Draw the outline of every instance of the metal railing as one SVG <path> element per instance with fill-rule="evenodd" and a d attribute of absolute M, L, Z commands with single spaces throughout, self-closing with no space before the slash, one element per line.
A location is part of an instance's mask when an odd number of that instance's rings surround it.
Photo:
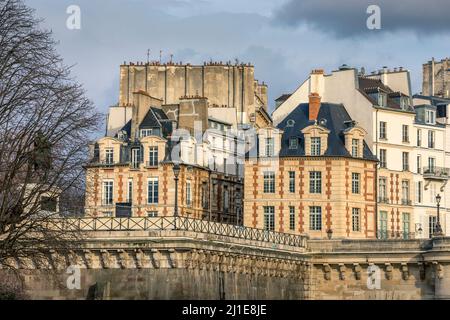
<path fill-rule="evenodd" d="M 379 197 L 378 198 L 378 203 L 387 203 L 385 204 L 389 203 L 389 199 L 387 197 L 381 196 Z"/>
<path fill-rule="evenodd" d="M 411 206 L 412 204 L 412 200 L 410 199 L 402 199 L 401 201 L 402 205 L 406 205 Z"/>
<path fill-rule="evenodd" d="M 429 166 L 423 168 L 423 173 L 424 177 L 437 178 L 444 179 L 448 179 L 450 174 L 450 170 L 449 168 L 441 167 Z"/>
<path fill-rule="evenodd" d="M 53 220 L 54 227 L 61 230 L 96 231 L 140 231 L 163 230 L 178 230 L 195 232 L 243 239 L 247 240 L 268 242 L 270 243 L 305 248 L 308 236 L 302 235 L 296 235 L 240 226 L 232 224 L 223 223 L 183 217 L 133 217 L 129 218 L 105 217 L 100 218 L 59 218 Z"/>
<path fill-rule="evenodd" d="M 377 239 L 384 240 L 389 240 L 393 239 L 400 240 L 404 240 L 415 239 L 416 234 L 413 232 L 394 231 L 388 230 L 378 230 L 377 233 Z"/>

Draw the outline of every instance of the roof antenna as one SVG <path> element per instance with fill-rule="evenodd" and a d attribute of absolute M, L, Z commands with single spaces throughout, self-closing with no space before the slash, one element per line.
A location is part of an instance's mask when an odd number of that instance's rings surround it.
<path fill-rule="evenodd" d="M 148 49 L 147 52 L 147 63 L 151 62 L 150 61 L 150 49 Z"/>
<path fill-rule="evenodd" d="M 161 65 L 162 57 L 162 50 L 160 50 L 159 58 L 159 62 Z"/>

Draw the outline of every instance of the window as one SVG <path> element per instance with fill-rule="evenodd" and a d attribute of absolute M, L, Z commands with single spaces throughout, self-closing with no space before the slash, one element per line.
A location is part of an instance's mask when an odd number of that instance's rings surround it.
<path fill-rule="evenodd" d="M 128 179 L 127 192 L 128 190 L 127 195 L 127 201 L 128 203 L 132 203 L 133 195 L 133 181 L 130 177 L 130 179 Z"/>
<path fill-rule="evenodd" d="M 140 133 L 141 138 L 148 137 L 146 136 L 151 136 L 152 134 L 152 129 L 142 129 L 141 128 Z"/>
<path fill-rule="evenodd" d="M 401 97 L 400 100 L 400 105 L 402 110 L 406 110 L 409 104 L 409 100 L 408 97 Z"/>
<path fill-rule="evenodd" d="M 208 209 L 208 203 L 209 197 L 208 190 L 208 186 L 206 182 L 205 181 L 202 185 L 202 191 L 201 195 L 202 207 L 204 209 Z"/>
<path fill-rule="evenodd" d="M 264 206 L 264 229 L 270 231 L 274 231 L 275 227 L 275 220 L 274 213 L 275 211 L 274 206 Z"/>
<path fill-rule="evenodd" d="M 402 213 L 402 217 L 403 233 L 403 239 L 409 239 L 410 237 L 410 215 L 411 214 L 403 212 L 405 213 Z"/>
<path fill-rule="evenodd" d="M 40 209 L 44 211 L 51 212 L 56 212 L 57 210 L 57 199 L 53 197 L 42 196 L 40 202 Z"/>
<path fill-rule="evenodd" d="M 103 212 L 104 217 L 113 217 L 113 212 L 111 211 L 107 211 Z"/>
<path fill-rule="evenodd" d="M 226 214 L 228 212 L 229 206 L 229 192 L 227 188 L 228 187 L 225 187 L 223 197 L 224 198 L 223 201 L 223 210 Z"/>
<path fill-rule="evenodd" d="M 380 167 L 382 168 L 386 168 L 387 166 L 387 154 L 386 149 L 380 149 Z"/>
<path fill-rule="evenodd" d="M 266 156 L 268 157 L 272 157 L 274 154 L 274 139 L 272 138 L 266 138 L 265 153 Z"/>
<path fill-rule="evenodd" d="M 108 164 L 113 164 L 114 162 L 113 158 L 114 152 L 112 148 L 109 148 L 105 150 L 105 163 Z"/>
<path fill-rule="evenodd" d="M 387 218 L 387 212 L 385 211 L 380 211 L 380 219 L 378 237 L 380 239 L 386 239 L 388 235 L 387 227 L 388 223 Z"/>
<path fill-rule="evenodd" d="M 289 171 L 289 192 L 291 193 L 295 193 L 295 172 L 293 171 Z"/>
<path fill-rule="evenodd" d="M 435 124 L 435 111 L 431 110 L 426 110 L 425 113 L 425 122 L 428 124 Z"/>
<path fill-rule="evenodd" d="M 418 181 L 420 182 L 417 182 L 417 188 L 416 192 L 417 196 L 416 199 L 417 199 L 417 203 L 422 203 L 423 194 L 422 187 L 422 181 Z"/>
<path fill-rule="evenodd" d="M 387 203 L 388 202 L 387 195 L 387 179 L 384 177 L 380 177 L 379 180 L 379 202 L 383 203 Z"/>
<path fill-rule="evenodd" d="M 352 193 L 355 194 L 359 194 L 360 192 L 360 174 L 358 173 L 352 173 Z"/>
<path fill-rule="evenodd" d="M 402 128 L 402 142 L 408 143 L 409 141 L 409 129 L 408 125 L 403 125 Z"/>
<path fill-rule="evenodd" d="M 147 211 L 147 216 L 150 217 L 157 217 L 158 215 L 158 211 Z"/>
<path fill-rule="evenodd" d="M 409 186 L 409 181 L 407 180 L 403 180 L 402 183 L 402 204 L 407 205 L 411 204 L 410 203 Z"/>
<path fill-rule="evenodd" d="M 436 231 L 437 219 L 437 217 L 435 216 L 429 216 L 429 238 L 433 238 L 432 237 Z"/>
<path fill-rule="evenodd" d="M 132 158 L 131 160 L 132 168 L 139 168 L 140 158 L 140 149 L 135 148 L 133 149 L 132 150 Z"/>
<path fill-rule="evenodd" d="M 149 148 L 149 161 L 148 166 L 154 167 L 158 165 L 158 147 L 154 146 L 150 147 Z"/>
<path fill-rule="evenodd" d="M 186 183 L 186 204 L 187 206 L 191 206 L 192 204 L 192 200 L 191 187 L 191 183 L 192 182 L 188 181 Z"/>
<path fill-rule="evenodd" d="M 104 181 L 103 184 L 103 205 L 112 205 L 113 203 L 113 181 Z"/>
<path fill-rule="evenodd" d="M 295 207 L 293 206 L 289 206 L 289 227 L 291 231 L 294 231 L 295 229 Z"/>
<path fill-rule="evenodd" d="M 426 173 L 432 173 L 434 174 L 436 170 L 435 169 L 435 162 L 436 162 L 435 158 L 431 157 L 429 157 L 428 160 L 428 172 Z"/>
<path fill-rule="evenodd" d="M 148 204 L 157 204 L 158 202 L 158 178 L 149 178 L 148 181 Z"/>
<path fill-rule="evenodd" d="M 428 131 L 428 148 L 434 148 L 435 146 L 435 135 L 434 131 L 430 131 L 432 130 Z"/>
<path fill-rule="evenodd" d="M 352 156 L 354 157 L 358 157 L 359 155 L 359 151 L 357 150 L 359 150 L 358 146 L 359 148 L 359 140 L 357 139 L 352 139 Z"/>
<path fill-rule="evenodd" d="M 310 209 L 310 230 L 314 231 L 318 231 L 322 230 L 322 216 L 321 207 L 317 206 L 311 206 Z"/>
<path fill-rule="evenodd" d="M 264 172 L 264 193 L 275 193 L 275 173 L 273 172 Z"/>
<path fill-rule="evenodd" d="M 386 107 L 387 103 L 387 95 L 384 93 L 379 93 L 378 96 L 378 106 L 382 107 Z"/>
<path fill-rule="evenodd" d="M 361 231 L 360 230 L 360 208 L 352 208 L 352 231 L 357 232 Z"/>
<path fill-rule="evenodd" d="M 320 155 L 321 147 L 321 138 L 319 137 L 312 137 L 311 140 L 311 156 L 318 156 Z"/>
<path fill-rule="evenodd" d="M 298 138 L 290 138 L 289 141 L 289 149 L 297 149 L 298 147 Z"/>
<path fill-rule="evenodd" d="M 417 165 L 416 163 L 417 167 L 417 173 L 420 174 L 421 172 L 421 155 L 418 155 L 417 158 Z"/>
<path fill-rule="evenodd" d="M 421 145 L 422 138 L 421 136 L 422 132 L 421 134 L 421 129 L 417 129 L 417 146 L 420 147 Z"/>
<path fill-rule="evenodd" d="M 322 187 L 321 180 L 321 172 L 317 171 L 311 171 L 310 174 L 310 193 L 316 194 L 320 194 L 321 192 L 321 185 Z"/>
<path fill-rule="evenodd" d="M 379 138 L 382 139 L 387 139 L 387 123 L 383 121 L 380 121 L 379 127 L 380 125 L 379 132 Z"/>
<path fill-rule="evenodd" d="M 403 171 L 409 171 L 409 153 L 407 152 L 402 152 L 402 167 Z"/>

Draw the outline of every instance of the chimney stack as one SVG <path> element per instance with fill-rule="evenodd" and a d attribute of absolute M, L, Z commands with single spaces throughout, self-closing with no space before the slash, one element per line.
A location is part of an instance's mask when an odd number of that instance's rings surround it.
<path fill-rule="evenodd" d="M 321 102 L 321 98 L 319 94 L 314 92 L 309 95 L 309 120 L 312 121 L 317 121 L 318 116 L 320 108 Z"/>

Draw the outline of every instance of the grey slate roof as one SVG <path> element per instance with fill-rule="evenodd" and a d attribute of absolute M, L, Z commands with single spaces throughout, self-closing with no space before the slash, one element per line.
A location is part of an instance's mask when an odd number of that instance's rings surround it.
<path fill-rule="evenodd" d="M 349 128 L 348 123 L 352 121 L 344 106 L 340 104 L 322 103 L 318 115 L 318 124 L 322 119 L 327 122 L 322 126 L 330 131 L 328 138 L 328 148 L 323 156 L 335 156 L 352 157 L 345 147 L 344 136 L 344 131 Z M 295 108 L 277 127 L 285 132 L 282 137 L 280 155 L 281 157 L 300 156 L 305 156 L 304 144 L 304 138 L 301 130 L 313 124 L 309 119 L 309 103 L 302 103 Z M 364 141 L 363 158 L 369 160 L 377 160 Z M 289 149 L 289 140 L 296 137 L 299 138 L 298 149 Z M 293 126 L 286 125 L 290 119 L 296 121 Z"/>

